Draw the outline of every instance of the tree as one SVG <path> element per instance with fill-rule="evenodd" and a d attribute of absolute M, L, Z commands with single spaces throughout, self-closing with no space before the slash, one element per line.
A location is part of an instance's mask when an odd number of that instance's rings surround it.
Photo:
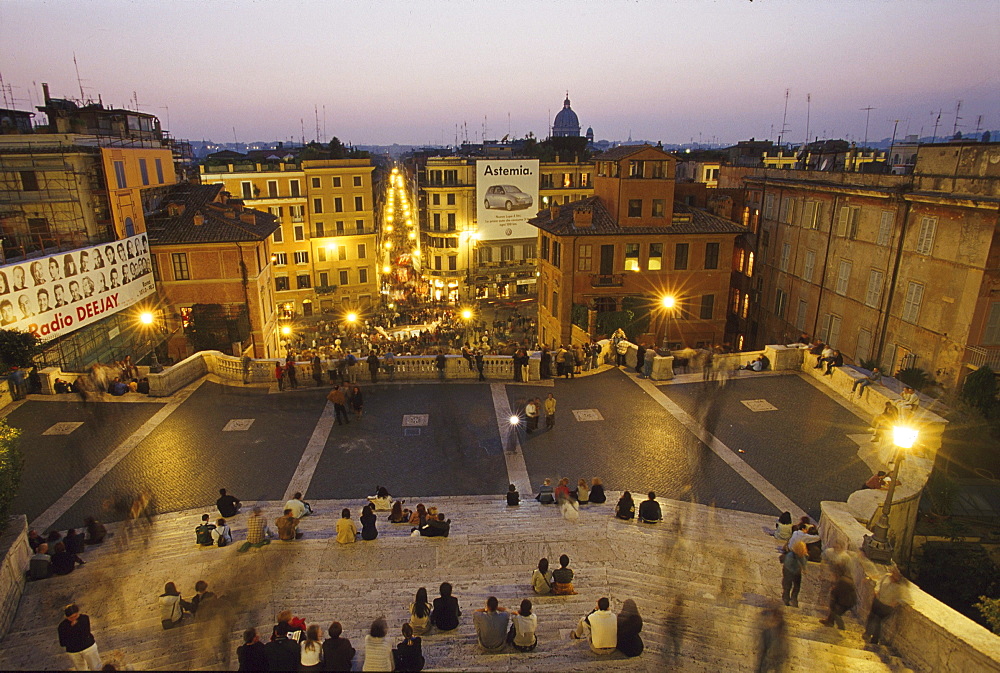
<path fill-rule="evenodd" d="M 32 333 L 16 330 L 0 329 L 0 363 L 2 363 L 4 374 L 14 368 L 27 368 L 32 366 L 34 358 L 42 351 L 41 339 Z"/>
<path fill-rule="evenodd" d="M 6 526 L 11 506 L 19 488 L 23 467 L 23 458 L 19 446 L 20 430 L 9 426 L 6 419 L 0 419 L 0 533 Z"/>
<path fill-rule="evenodd" d="M 1000 405 L 997 398 L 998 388 L 997 390 L 996 376 L 990 367 L 984 366 L 967 376 L 962 386 L 961 397 L 964 401 L 978 409 L 986 418 L 990 418 Z"/>

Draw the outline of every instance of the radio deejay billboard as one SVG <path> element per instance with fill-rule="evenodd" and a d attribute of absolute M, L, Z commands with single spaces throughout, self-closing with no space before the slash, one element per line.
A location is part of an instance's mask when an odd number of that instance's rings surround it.
<path fill-rule="evenodd" d="M 132 305 L 155 292 L 146 234 L 139 234 L 123 240 L 51 255 L 0 267 L 0 327 L 31 332 L 46 340 L 64 335 Z"/>
<path fill-rule="evenodd" d="M 527 224 L 527 220 L 535 216 L 539 209 L 539 160 L 476 160 L 476 188 L 478 231 L 481 240 L 497 240 L 532 237 L 536 235 L 535 229 Z"/>

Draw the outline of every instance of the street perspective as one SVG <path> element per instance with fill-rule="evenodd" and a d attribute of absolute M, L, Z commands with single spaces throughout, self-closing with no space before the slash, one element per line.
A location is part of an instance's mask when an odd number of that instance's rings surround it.
<path fill-rule="evenodd" d="M 454 3 L 440 0 L 159 2 L 152 0 L 0 1 L 0 671 L 463 671 L 517 673 L 1000 673 L 1000 49 L 1000 1 L 770 0 Z"/>

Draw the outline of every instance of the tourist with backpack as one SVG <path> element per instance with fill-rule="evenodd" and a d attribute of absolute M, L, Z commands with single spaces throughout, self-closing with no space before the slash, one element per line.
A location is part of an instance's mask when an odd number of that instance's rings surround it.
<path fill-rule="evenodd" d="M 210 546 L 215 544 L 215 540 L 213 534 L 216 526 L 210 523 L 209 518 L 209 514 L 204 514 L 202 517 L 202 523 L 196 527 L 195 531 L 196 535 L 196 544 L 203 546 Z"/>
<path fill-rule="evenodd" d="M 232 535 L 230 527 L 224 518 L 219 518 L 216 523 L 216 527 L 211 533 L 213 536 L 218 547 L 222 547 L 226 546 L 232 542 Z"/>

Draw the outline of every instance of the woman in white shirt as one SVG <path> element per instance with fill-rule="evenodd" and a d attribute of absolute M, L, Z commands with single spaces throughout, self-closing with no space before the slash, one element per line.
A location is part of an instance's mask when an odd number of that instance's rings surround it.
<path fill-rule="evenodd" d="M 371 625 L 369 634 L 365 636 L 365 646 L 364 661 L 362 671 L 394 671 L 394 663 L 391 644 L 386 637 L 387 633 L 387 626 L 384 617 L 378 617 Z"/>
<path fill-rule="evenodd" d="M 428 631 L 430 624 L 430 616 L 432 607 L 428 600 L 427 592 L 426 588 L 422 587 L 417 591 L 414 603 L 410 605 L 410 618 L 409 623 L 413 631 L 413 636 L 422 636 Z"/>
<path fill-rule="evenodd" d="M 173 582 L 168 582 L 165 586 L 164 592 L 158 599 L 162 628 L 166 630 L 179 625 L 183 618 L 183 608 L 185 604 L 180 595 Z"/>
<path fill-rule="evenodd" d="M 300 644 L 301 649 L 300 660 L 300 670 L 319 670 L 322 659 L 322 644 L 321 640 L 320 629 L 318 625 L 314 624 L 307 627 L 306 637 Z"/>
<path fill-rule="evenodd" d="M 534 650 L 537 645 L 536 629 L 537 625 L 537 616 L 532 613 L 532 604 L 530 600 L 525 599 L 521 601 L 520 609 L 511 616 L 513 627 L 512 635 L 507 636 L 514 647 L 521 652 L 528 652 Z"/>
<path fill-rule="evenodd" d="M 217 546 L 222 547 L 232 543 L 232 535 L 230 527 L 224 518 L 221 518 L 217 520 L 216 528 L 211 532 L 216 542 Z"/>
<path fill-rule="evenodd" d="M 549 569 L 549 563 L 547 558 L 542 558 L 539 562 L 538 567 L 533 573 L 531 583 L 536 594 L 548 594 L 551 592 L 552 578 L 552 573 Z"/>

